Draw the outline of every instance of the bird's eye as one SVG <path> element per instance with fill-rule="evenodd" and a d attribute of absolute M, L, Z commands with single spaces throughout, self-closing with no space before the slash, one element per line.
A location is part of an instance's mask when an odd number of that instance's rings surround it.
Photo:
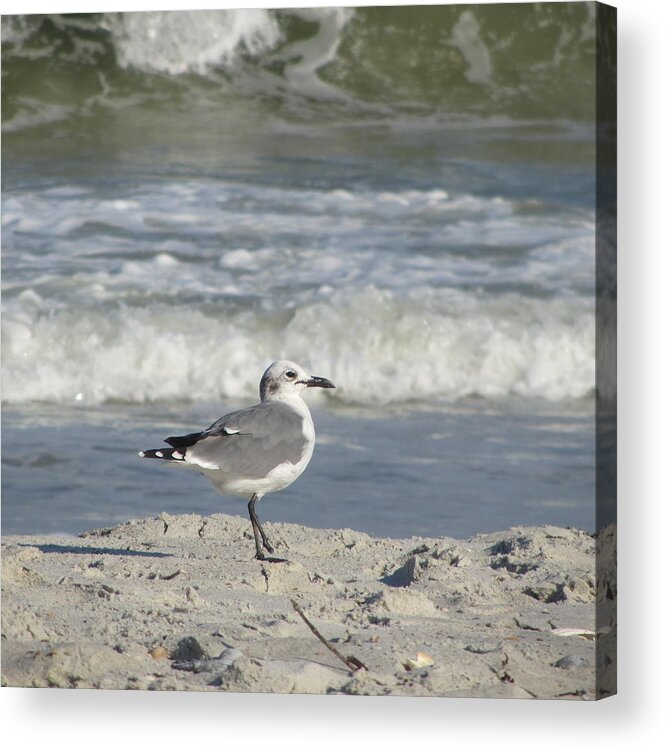
<path fill-rule="evenodd" d="M 285 373 L 287 379 L 293 380 L 296 376 L 296 372 L 292 370 L 290 370 Z"/>

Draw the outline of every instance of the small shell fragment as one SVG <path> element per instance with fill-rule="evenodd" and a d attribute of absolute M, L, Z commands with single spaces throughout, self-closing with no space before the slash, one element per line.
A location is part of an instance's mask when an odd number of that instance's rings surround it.
<path fill-rule="evenodd" d="M 556 628 L 550 631 L 554 635 L 565 637 L 577 636 L 592 640 L 596 637 L 596 633 L 590 630 L 578 628 Z"/>
<path fill-rule="evenodd" d="M 151 657 L 156 660 L 163 660 L 168 658 L 168 653 L 166 649 L 162 646 L 157 646 L 148 651 Z"/>
<path fill-rule="evenodd" d="M 409 671 L 421 669 L 433 665 L 434 661 L 432 657 L 425 652 L 418 652 L 415 659 L 408 658 L 403 665 L 405 669 Z"/>

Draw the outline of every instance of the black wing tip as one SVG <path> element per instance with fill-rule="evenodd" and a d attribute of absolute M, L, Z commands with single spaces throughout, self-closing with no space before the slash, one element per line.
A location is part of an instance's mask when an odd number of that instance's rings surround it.
<path fill-rule="evenodd" d="M 165 442 L 177 449 L 190 447 L 199 441 L 203 433 L 200 432 L 179 436 L 172 436 L 165 439 Z"/>

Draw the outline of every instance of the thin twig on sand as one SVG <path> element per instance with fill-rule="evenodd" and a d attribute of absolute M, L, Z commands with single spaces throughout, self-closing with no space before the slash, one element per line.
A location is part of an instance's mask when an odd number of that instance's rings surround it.
<path fill-rule="evenodd" d="M 298 604 L 294 599 L 290 599 L 292 606 L 315 636 L 337 657 L 347 665 L 351 670 L 356 671 L 362 669 L 367 671 L 367 667 L 360 660 L 353 656 L 347 657 L 340 653 L 330 642 L 326 640 L 314 625 L 310 621 L 306 616 Z"/>

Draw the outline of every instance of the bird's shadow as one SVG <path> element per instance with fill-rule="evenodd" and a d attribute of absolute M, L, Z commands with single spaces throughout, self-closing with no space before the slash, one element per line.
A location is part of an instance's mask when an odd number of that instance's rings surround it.
<path fill-rule="evenodd" d="M 19 546 L 35 548 L 44 553 L 70 554 L 102 554 L 120 556 L 133 556 L 159 558 L 171 557 L 174 555 L 167 553 L 104 547 L 94 547 L 54 544 L 26 544 L 24 543 Z"/>

